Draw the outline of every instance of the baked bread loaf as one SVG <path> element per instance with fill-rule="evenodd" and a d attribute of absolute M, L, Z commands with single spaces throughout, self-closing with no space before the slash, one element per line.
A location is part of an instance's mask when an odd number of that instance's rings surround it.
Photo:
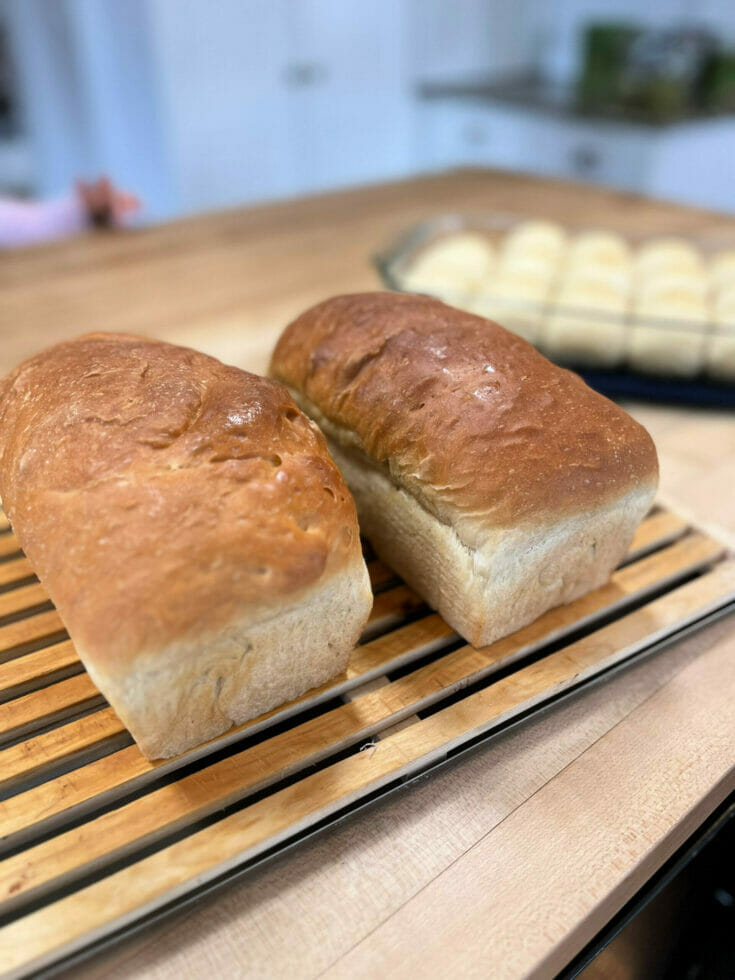
<path fill-rule="evenodd" d="M 319 424 L 356 500 L 362 530 L 382 556 L 472 645 L 484 645 L 523 626 L 550 608 L 602 585 L 625 553 L 635 529 L 653 501 L 658 475 L 656 452 L 648 433 L 621 409 L 586 386 L 578 376 L 554 366 L 524 341 L 496 324 L 425 297 L 381 292 L 332 298 L 306 312 L 285 329 L 275 349 L 270 372 L 288 385 L 296 400 Z"/>
<path fill-rule="evenodd" d="M 372 597 L 360 543 L 354 503 L 316 427 L 297 408 L 282 385 L 223 364 L 192 350 L 130 336 L 94 334 L 47 349 L 18 367 L 0 386 L 0 494 L 16 535 L 55 604 L 87 670 L 149 759 L 174 755 L 297 696 L 341 672 L 370 612 Z"/>

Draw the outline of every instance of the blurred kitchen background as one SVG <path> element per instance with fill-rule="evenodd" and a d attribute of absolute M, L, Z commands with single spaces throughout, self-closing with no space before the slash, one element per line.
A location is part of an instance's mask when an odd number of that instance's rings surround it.
<path fill-rule="evenodd" d="M 0 194 L 42 197 L 66 191 L 74 178 L 106 173 L 144 198 L 145 221 L 466 165 L 482 165 L 587 181 L 725 210 L 735 210 L 735 2 L 729 0 L 531 0 L 185 0 L 0 0 Z"/>

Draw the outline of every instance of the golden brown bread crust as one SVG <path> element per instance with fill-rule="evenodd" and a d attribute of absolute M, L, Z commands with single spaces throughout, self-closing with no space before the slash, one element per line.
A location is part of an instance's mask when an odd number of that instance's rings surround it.
<path fill-rule="evenodd" d="M 51 595 L 74 641 L 108 671 L 126 670 L 137 655 L 170 645 L 183 637 L 205 636 L 250 612 L 274 615 L 284 604 L 361 559 L 355 506 L 319 432 L 299 411 L 282 385 L 225 365 L 192 350 L 130 336 L 94 334 L 48 349 L 19 366 L 0 387 L 0 494 L 18 539 Z"/>
<path fill-rule="evenodd" d="M 658 472 L 656 452 L 649 434 L 619 407 L 590 389 L 577 375 L 553 365 L 525 341 L 492 322 L 449 307 L 434 298 L 377 292 L 336 297 L 307 310 L 284 331 L 274 351 L 270 373 L 301 394 L 343 433 L 354 435 L 356 447 L 389 469 L 394 483 L 405 488 L 428 510 L 447 524 L 462 518 L 486 520 L 495 528 L 542 523 L 602 506 L 643 484 L 656 486 Z"/>

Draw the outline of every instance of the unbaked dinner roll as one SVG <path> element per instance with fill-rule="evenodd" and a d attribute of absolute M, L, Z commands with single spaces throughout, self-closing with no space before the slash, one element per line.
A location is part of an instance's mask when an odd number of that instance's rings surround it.
<path fill-rule="evenodd" d="M 641 246 L 637 253 L 636 260 L 637 270 L 640 277 L 647 277 L 655 273 L 664 272 L 671 274 L 688 271 L 701 271 L 704 265 L 701 253 L 689 242 L 685 239 L 671 236 L 653 239 Z"/>
<path fill-rule="evenodd" d="M 554 359 L 574 364 L 611 367 L 622 361 L 625 351 L 628 330 L 625 318 L 626 302 L 624 294 L 602 281 L 588 280 L 577 280 L 568 284 L 557 293 L 543 335 L 543 350 Z"/>
<path fill-rule="evenodd" d="M 396 569 L 466 640 L 479 647 L 522 627 L 548 609 L 601 586 L 624 555 L 636 527 L 651 505 L 657 484 L 656 452 L 648 433 L 624 411 L 586 386 L 578 376 L 554 366 L 528 344 L 498 325 L 424 297 L 380 292 L 336 297 L 306 311 L 283 332 L 272 357 L 271 372 L 287 384 L 304 409 L 320 424 L 357 502 L 362 529 L 384 561 Z"/>
<path fill-rule="evenodd" d="M 495 264 L 495 254 L 491 242 L 479 233 L 462 232 L 445 236 L 423 249 L 404 274 L 401 284 L 402 288 L 414 292 L 454 298 L 458 300 L 467 295 L 472 295 L 489 279 Z"/>
<path fill-rule="evenodd" d="M 655 273 L 639 283 L 637 297 L 639 301 L 645 303 L 662 301 L 668 304 L 682 302 L 687 303 L 692 300 L 698 303 L 703 303 L 707 301 L 710 285 L 708 278 L 703 271 L 691 270 L 672 274 L 661 272 Z"/>
<path fill-rule="evenodd" d="M 572 265 L 580 263 L 617 268 L 630 266 L 631 260 L 631 249 L 625 240 L 619 235 L 609 232 L 592 230 L 576 235 L 571 241 L 567 257 L 568 263 Z"/>
<path fill-rule="evenodd" d="M 708 311 L 704 303 L 695 299 L 680 299 L 669 301 L 657 299 L 639 302 L 635 307 L 631 331 L 629 355 L 630 362 L 635 368 L 648 372 L 681 376 L 694 376 L 703 368 Z"/>
<path fill-rule="evenodd" d="M 491 281 L 484 291 L 463 308 L 479 316 L 494 320 L 509 330 L 532 343 L 538 340 L 545 313 L 545 301 L 549 293 L 548 280 L 530 273 L 515 272 L 502 273 Z"/>
<path fill-rule="evenodd" d="M 631 286 L 633 268 L 630 250 L 626 242 L 619 236 L 612 233 L 597 231 L 591 231 L 577 235 L 572 241 L 565 260 L 562 278 L 564 287 L 576 281 L 596 282 L 627 294 Z"/>
<path fill-rule="evenodd" d="M 538 220 L 522 221 L 506 234 L 501 249 L 503 259 L 507 261 L 512 255 L 522 255 L 529 258 L 532 256 L 543 257 L 550 261 L 559 260 L 566 248 L 568 235 L 558 223 Z"/>
<path fill-rule="evenodd" d="M 709 272 L 711 280 L 715 289 L 718 290 L 728 287 L 735 287 L 735 249 L 730 249 L 718 253 L 713 256 L 709 265 Z"/>
<path fill-rule="evenodd" d="M 604 290 L 611 290 L 626 300 L 630 293 L 632 284 L 632 270 L 630 266 L 620 265 L 621 266 L 597 264 L 589 261 L 566 265 L 559 281 L 559 290 L 564 290 L 580 287 L 585 288 L 598 286 Z"/>
<path fill-rule="evenodd" d="M 542 282 L 546 292 L 551 288 L 559 273 L 560 263 L 555 257 L 546 254 L 526 253 L 522 251 L 501 254 L 496 271 L 496 275 L 491 281 L 492 286 L 500 279 L 521 277 Z"/>
<path fill-rule="evenodd" d="M 735 310 L 735 283 L 723 287 L 716 293 L 714 301 L 714 309 L 718 316 L 731 313 Z"/>
<path fill-rule="evenodd" d="M 52 347 L 24 362 L 0 386 L 0 493 L 15 534 L 55 605 L 88 672 L 149 759 L 178 754 L 323 683 L 343 670 L 368 616 L 373 598 L 361 549 L 354 503 L 318 429 L 300 412 L 282 385 L 229 366 L 192 350 L 125 335 L 93 334 Z"/>

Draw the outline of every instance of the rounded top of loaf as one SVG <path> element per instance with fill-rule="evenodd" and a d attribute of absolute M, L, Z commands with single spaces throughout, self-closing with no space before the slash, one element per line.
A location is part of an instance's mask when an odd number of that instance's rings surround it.
<path fill-rule="evenodd" d="M 648 433 L 622 409 L 589 388 L 578 376 L 551 363 L 528 343 L 493 322 L 450 307 L 434 299 L 414 295 L 378 292 L 334 297 L 306 311 L 285 329 L 276 347 L 270 371 L 318 410 L 336 429 L 340 438 L 384 466 L 398 486 L 405 488 L 442 521 L 455 524 L 487 519 L 495 528 L 528 522 L 545 523 L 576 512 L 603 507 L 642 485 L 655 486 L 658 475 L 656 451 Z"/>
<path fill-rule="evenodd" d="M 4 507 L 35 570 L 46 584 L 76 644 L 124 660 L 189 635 L 206 634 L 253 612 L 265 618 L 362 556 L 354 503 L 317 427 L 302 414 L 281 384 L 226 365 L 193 350 L 131 336 L 95 333 L 48 349 L 20 365 L 0 386 L 0 486 Z"/>

